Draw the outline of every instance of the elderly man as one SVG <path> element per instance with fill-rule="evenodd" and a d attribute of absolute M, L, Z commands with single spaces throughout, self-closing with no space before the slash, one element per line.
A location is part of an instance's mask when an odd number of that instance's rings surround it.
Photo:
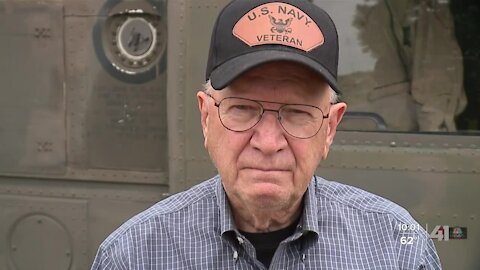
<path fill-rule="evenodd" d="M 313 174 L 319 163 L 326 158 L 338 125 L 346 109 L 346 104 L 336 102 L 337 83 L 338 43 L 335 26 L 327 13 L 309 2 L 301 0 L 234 0 L 222 10 L 214 27 L 206 74 L 207 82 L 204 90 L 197 93 L 205 145 L 220 175 L 160 202 L 127 222 L 106 239 L 100 247 L 92 269 L 383 269 L 441 269 L 432 241 L 405 210 L 389 201 L 356 188 L 325 180 Z"/>

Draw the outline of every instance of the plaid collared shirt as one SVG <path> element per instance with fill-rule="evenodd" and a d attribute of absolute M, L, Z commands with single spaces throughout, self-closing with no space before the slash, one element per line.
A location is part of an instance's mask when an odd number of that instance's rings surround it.
<path fill-rule="evenodd" d="M 305 195 L 303 214 L 294 234 L 282 241 L 275 253 L 269 269 L 409 269 L 442 269 L 433 243 L 427 234 L 403 208 L 383 198 L 353 187 L 313 177 Z M 114 232 L 101 244 L 91 270 L 150 269 L 182 270 L 189 269 L 267 269 L 255 258 L 255 249 L 247 239 L 239 233 L 234 223 L 230 208 L 219 175 L 186 191 L 169 197 L 129 220 Z"/>

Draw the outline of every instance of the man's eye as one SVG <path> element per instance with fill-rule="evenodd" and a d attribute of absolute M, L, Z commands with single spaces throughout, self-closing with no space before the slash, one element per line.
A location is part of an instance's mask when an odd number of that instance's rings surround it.
<path fill-rule="evenodd" d="M 249 105 L 232 105 L 230 108 L 230 110 L 234 111 L 247 112 L 252 111 L 256 111 L 257 109 L 256 107 Z"/>
<path fill-rule="evenodd" d="M 308 111 L 303 110 L 294 108 L 287 108 L 289 109 L 285 109 L 284 112 L 285 114 L 293 116 L 306 116 L 310 117 L 313 115 Z"/>

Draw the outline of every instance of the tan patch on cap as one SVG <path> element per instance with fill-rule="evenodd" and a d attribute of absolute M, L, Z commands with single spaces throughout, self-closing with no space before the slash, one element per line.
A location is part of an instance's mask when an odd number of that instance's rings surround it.
<path fill-rule="evenodd" d="M 234 26 L 232 33 L 241 40 L 250 46 L 269 44 L 278 44 L 293 47 L 308 52 L 324 43 L 324 36 L 317 24 L 306 14 L 298 8 L 289 4 L 277 2 L 272 2 L 257 7 L 251 10 L 242 17 Z"/>

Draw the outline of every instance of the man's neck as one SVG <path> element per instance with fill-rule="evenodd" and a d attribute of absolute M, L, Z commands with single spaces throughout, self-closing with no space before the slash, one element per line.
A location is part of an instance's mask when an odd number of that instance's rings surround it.
<path fill-rule="evenodd" d="M 233 215 L 236 225 L 239 230 L 252 233 L 261 232 L 267 232 L 276 231 L 287 227 L 297 220 L 301 215 L 303 208 L 303 201 L 301 198 L 300 200 L 287 209 L 283 209 L 279 210 L 275 209 L 254 209 L 246 207 L 241 207 L 234 205 L 232 208 Z"/>

